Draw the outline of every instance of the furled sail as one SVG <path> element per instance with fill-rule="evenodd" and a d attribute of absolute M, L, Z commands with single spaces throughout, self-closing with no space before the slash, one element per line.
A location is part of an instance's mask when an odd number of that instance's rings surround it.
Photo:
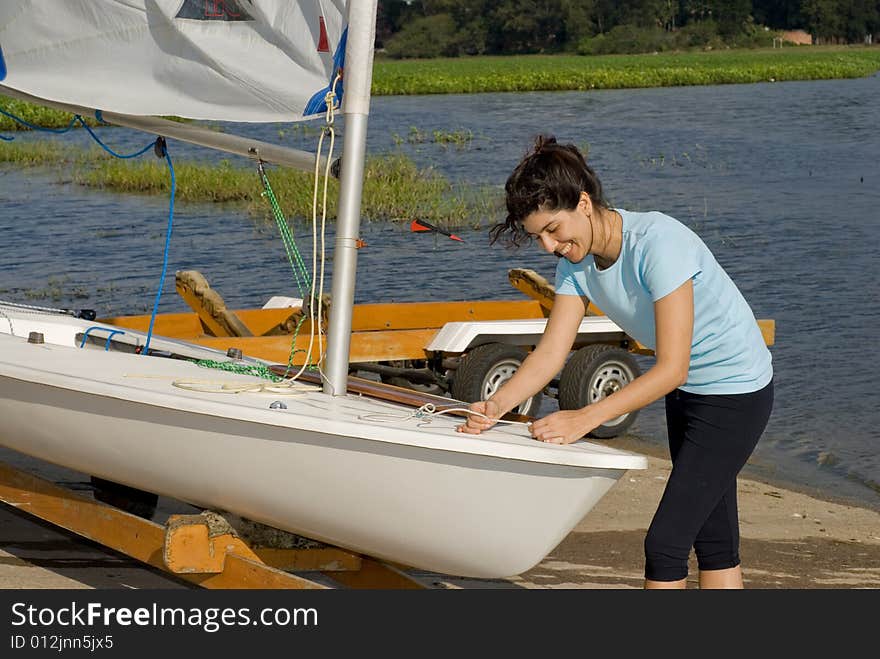
<path fill-rule="evenodd" d="M 176 116 L 198 119 L 251 122 L 293 121 L 325 111 L 324 97 L 342 67 L 345 52 L 347 0 L 1 0 L 0 5 L 0 84 L 42 99 L 127 115 Z M 340 80 L 333 88 L 339 99 L 343 93 Z"/>

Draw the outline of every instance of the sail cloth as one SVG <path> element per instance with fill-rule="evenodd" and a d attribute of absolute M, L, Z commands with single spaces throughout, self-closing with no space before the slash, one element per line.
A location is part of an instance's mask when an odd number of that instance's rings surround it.
<path fill-rule="evenodd" d="M 249 122 L 287 122 L 325 112 L 324 96 L 344 64 L 347 0 L 1 0 L 0 5 L 0 83 L 42 99 L 122 114 Z M 333 89 L 341 101 L 342 82 Z"/>

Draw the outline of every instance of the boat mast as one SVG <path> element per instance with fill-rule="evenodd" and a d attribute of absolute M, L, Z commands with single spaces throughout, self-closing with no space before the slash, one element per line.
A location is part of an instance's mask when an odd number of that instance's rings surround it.
<path fill-rule="evenodd" d="M 344 395 L 347 389 L 352 312 L 356 279 L 357 241 L 359 231 L 366 139 L 371 87 L 377 6 L 377 0 L 349 0 L 348 13 L 348 32 L 345 58 L 343 112 L 345 124 L 333 273 L 332 298 L 327 339 L 327 364 L 324 370 L 324 393 L 337 396 Z"/>

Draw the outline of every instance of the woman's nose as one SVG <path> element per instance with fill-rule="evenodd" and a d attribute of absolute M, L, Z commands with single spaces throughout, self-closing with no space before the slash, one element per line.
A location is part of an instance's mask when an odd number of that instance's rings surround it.
<path fill-rule="evenodd" d="M 541 235 L 540 239 L 542 247 L 549 253 L 553 253 L 556 248 L 557 242 L 552 237 L 545 235 Z"/>

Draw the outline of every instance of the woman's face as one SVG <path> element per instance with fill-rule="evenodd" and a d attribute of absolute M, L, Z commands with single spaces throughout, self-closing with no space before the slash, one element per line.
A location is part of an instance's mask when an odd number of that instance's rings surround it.
<path fill-rule="evenodd" d="M 592 232 L 589 221 L 589 210 L 591 206 L 588 195 L 584 194 L 575 210 L 557 210 L 549 211 L 539 210 L 527 216 L 523 223 L 523 227 L 548 253 L 552 253 L 561 258 L 565 258 L 574 263 L 579 263 L 587 256 L 592 245 Z"/>

